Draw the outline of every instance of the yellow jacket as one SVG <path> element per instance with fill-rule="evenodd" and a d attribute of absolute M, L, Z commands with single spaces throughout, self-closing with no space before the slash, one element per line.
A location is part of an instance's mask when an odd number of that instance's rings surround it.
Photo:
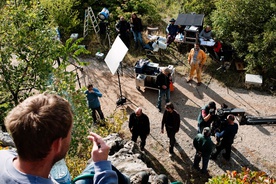
<path fill-rule="evenodd" d="M 198 54 L 197 56 L 197 60 L 196 64 L 204 65 L 204 62 L 205 64 L 207 58 L 205 53 L 204 51 L 200 49 Z M 190 64 L 194 54 L 194 48 L 192 48 L 188 56 L 188 63 Z"/>

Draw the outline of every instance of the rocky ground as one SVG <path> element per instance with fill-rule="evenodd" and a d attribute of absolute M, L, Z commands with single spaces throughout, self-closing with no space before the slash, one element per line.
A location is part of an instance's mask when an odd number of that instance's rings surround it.
<path fill-rule="evenodd" d="M 161 134 L 160 129 L 163 112 L 158 112 L 156 106 L 158 91 L 142 87 L 140 91 L 136 89 L 134 67 L 128 68 L 124 68 L 120 77 L 122 95 L 127 98 L 127 102 L 121 106 L 116 106 L 116 102 L 120 96 L 120 93 L 117 74 L 112 75 L 104 61 L 100 61 L 93 59 L 83 59 L 84 62 L 89 62 L 89 65 L 84 69 L 83 76 L 80 80 L 83 85 L 91 83 L 103 93 L 103 97 L 100 99 L 103 111 L 106 117 L 115 112 L 125 109 L 129 115 L 137 106 L 141 106 L 144 112 L 149 116 L 151 125 L 151 132 L 148 138 L 144 153 L 144 156 L 151 160 L 150 166 L 159 174 L 163 173 L 167 175 L 171 181 L 181 181 L 185 183 L 203 183 L 208 180 L 208 176 L 203 175 L 192 169 L 193 158 L 195 153 L 192 142 L 197 132 L 197 117 L 201 107 L 205 105 L 210 101 L 215 101 L 218 106 L 223 103 L 227 104 L 231 108 L 241 108 L 245 110 L 247 115 L 258 116 L 276 116 L 276 100 L 275 96 L 250 90 L 223 87 L 219 82 L 213 79 L 209 85 L 206 84 L 210 77 L 204 74 L 204 80 L 202 86 L 196 86 L 195 81 L 189 84 L 185 82 L 184 76 L 176 74 L 175 89 L 171 94 L 171 102 L 173 102 L 176 110 L 180 113 L 181 119 L 180 131 L 176 134 L 177 143 L 175 151 L 176 155 L 169 159 L 168 147 L 169 143 L 166 134 Z M 208 169 L 210 176 L 220 175 L 224 173 L 228 170 L 234 170 L 241 171 L 241 167 L 248 167 L 253 170 L 263 170 L 271 176 L 275 177 L 276 173 L 276 125 L 242 125 L 239 128 L 232 151 L 232 157 L 230 161 L 225 161 L 221 156 L 215 161 L 210 160 Z M 126 122 L 122 129 L 125 139 L 129 139 L 130 135 Z"/>

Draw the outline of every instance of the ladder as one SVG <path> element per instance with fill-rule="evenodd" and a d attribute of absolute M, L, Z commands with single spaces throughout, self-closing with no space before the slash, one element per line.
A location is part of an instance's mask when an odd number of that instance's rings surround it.
<path fill-rule="evenodd" d="M 97 19 L 91 7 L 88 7 L 85 11 L 84 23 L 84 27 L 83 38 L 84 38 L 88 35 L 88 31 L 92 29 L 90 29 L 89 20 L 92 24 L 92 26 L 95 33 L 98 41 L 100 42 L 100 38 L 98 33 L 99 33 L 100 30 Z"/>

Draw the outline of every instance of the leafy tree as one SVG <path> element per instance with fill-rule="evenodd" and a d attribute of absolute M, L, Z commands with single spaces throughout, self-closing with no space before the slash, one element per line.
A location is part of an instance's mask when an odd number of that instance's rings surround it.
<path fill-rule="evenodd" d="M 216 4 L 217 10 L 214 11 L 211 18 L 217 34 L 216 35 L 232 45 L 239 57 L 245 60 L 248 65 L 248 71 L 260 74 L 272 74 L 275 69 L 275 56 L 276 52 L 275 29 L 276 29 L 275 22 L 275 2 L 272 0 L 265 1 L 259 0 L 226 0 L 228 1 L 219 0 Z"/>
<path fill-rule="evenodd" d="M 32 8 L 24 5 L 16 6 L 12 4 L 2 7 L 2 12 L 0 16 L 0 31 L 1 29 L 0 38 L 1 42 L 0 51 L 0 79 L 3 86 L 1 90 L 2 92 L 4 101 L 10 102 L 15 105 L 33 93 L 35 89 L 40 91 L 45 84 L 51 71 L 50 69 L 56 56 L 55 55 L 55 51 L 59 43 L 54 40 L 54 31 L 51 30 L 51 23 L 44 19 L 44 15 L 38 5 L 34 4 Z"/>
<path fill-rule="evenodd" d="M 78 10 L 75 10 L 74 7 L 79 5 L 79 1 L 77 0 L 40 0 L 41 5 L 45 8 L 45 14 L 47 14 L 49 18 L 54 20 L 58 28 L 61 33 L 63 40 L 65 40 L 69 38 L 73 30 L 80 24 L 80 20 L 78 18 Z"/>
<path fill-rule="evenodd" d="M 198 14 L 204 14 L 204 20 L 205 24 L 213 25 L 210 19 L 210 18 L 212 11 L 214 11 L 216 7 L 215 6 L 215 2 L 218 0 L 192 0 L 190 1 L 182 0 L 182 4 L 183 4 L 181 11 L 183 13 L 190 13 L 194 12 Z"/>

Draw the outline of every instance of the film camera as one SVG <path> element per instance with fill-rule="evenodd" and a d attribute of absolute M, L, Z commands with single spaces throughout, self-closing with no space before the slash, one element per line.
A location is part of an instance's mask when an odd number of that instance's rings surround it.
<path fill-rule="evenodd" d="M 234 115 L 237 119 L 240 124 L 245 124 L 246 120 L 247 122 L 245 115 L 245 111 L 244 109 L 234 108 L 228 108 L 228 106 L 227 105 L 223 103 L 221 106 L 221 108 L 217 109 L 217 111 L 214 110 L 214 112 L 210 112 L 211 115 L 215 115 L 214 121 L 213 121 L 211 129 L 212 135 L 215 135 L 216 132 L 220 132 L 224 130 L 227 125 L 227 116 L 230 114 Z"/>

